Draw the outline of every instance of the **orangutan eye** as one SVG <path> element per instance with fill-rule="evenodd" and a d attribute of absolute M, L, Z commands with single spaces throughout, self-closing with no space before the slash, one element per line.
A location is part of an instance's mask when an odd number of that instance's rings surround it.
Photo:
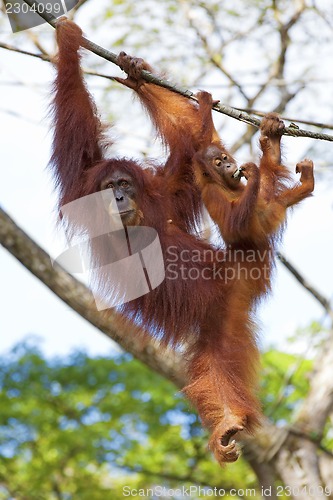
<path fill-rule="evenodd" d="M 222 165 L 222 161 L 221 158 L 215 158 L 215 161 L 214 159 L 215 166 L 219 167 Z"/>
<path fill-rule="evenodd" d="M 223 154 L 222 157 L 223 161 L 227 161 L 228 157 L 226 154 Z"/>

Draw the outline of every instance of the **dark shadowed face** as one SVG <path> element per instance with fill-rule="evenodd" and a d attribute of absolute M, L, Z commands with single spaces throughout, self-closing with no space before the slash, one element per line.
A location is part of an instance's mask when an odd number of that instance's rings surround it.
<path fill-rule="evenodd" d="M 137 205 L 137 190 L 132 178 L 128 173 L 119 168 L 105 177 L 101 182 L 100 187 L 101 190 L 112 189 L 117 205 L 118 210 L 124 225 L 134 225 L 139 224 L 140 220 L 142 217 Z"/>

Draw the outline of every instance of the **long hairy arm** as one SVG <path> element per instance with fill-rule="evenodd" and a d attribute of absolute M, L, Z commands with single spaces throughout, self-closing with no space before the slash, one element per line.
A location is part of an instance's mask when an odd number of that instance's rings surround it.
<path fill-rule="evenodd" d="M 80 196 L 80 188 L 84 171 L 103 158 L 102 135 L 102 126 L 98 116 L 94 102 L 88 91 L 84 82 L 80 65 L 81 57 L 79 51 L 83 42 L 81 29 L 72 22 L 65 19 L 60 19 L 57 24 L 57 40 L 58 44 L 57 73 L 54 85 L 54 98 L 52 107 L 54 127 L 53 145 L 51 163 L 54 173 L 57 186 L 59 190 L 59 206 L 74 200 Z"/>

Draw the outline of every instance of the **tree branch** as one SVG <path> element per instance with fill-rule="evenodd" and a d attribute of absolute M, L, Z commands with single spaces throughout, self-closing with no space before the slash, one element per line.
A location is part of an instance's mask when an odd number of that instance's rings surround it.
<path fill-rule="evenodd" d="M 312 294 L 315 299 L 320 303 L 333 320 L 333 312 L 329 300 L 322 295 L 309 283 L 307 281 L 293 265 L 287 259 L 284 255 L 279 252 L 277 254 L 278 258 L 281 262 L 293 275 L 296 279 L 308 292 Z"/>
<path fill-rule="evenodd" d="M 326 422 L 333 409 L 333 352 L 332 333 L 327 338 L 321 347 L 316 357 L 315 366 L 310 378 L 310 389 L 301 407 L 297 413 L 294 426 L 294 431 L 298 430 L 315 437 L 317 443 L 321 440 Z"/>
<path fill-rule="evenodd" d="M 209 60 L 212 64 L 214 66 L 228 79 L 231 84 L 239 90 L 240 94 L 244 97 L 247 102 L 248 98 L 241 85 L 235 80 L 231 74 L 222 63 L 222 61 L 214 51 L 211 47 L 208 38 L 204 34 L 194 22 L 189 13 L 187 13 L 188 17 L 188 21 L 190 26 L 195 32 L 198 37 L 201 41 Z"/>
<path fill-rule="evenodd" d="M 259 119 L 249 115 L 246 112 L 238 110 L 229 106 L 219 103 L 213 107 L 214 110 L 238 120 L 249 124 L 259 128 L 261 123 Z M 177 86 L 171 83 L 166 80 L 156 76 L 145 70 L 143 70 L 141 76 L 147 81 L 168 89 L 173 92 L 177 93 L 191 99 L 196 100 L 194 92 Z M 284 135 L 296 137 L 309 137 L 309 138 L 325 140 L 333 142 L 333 136 L 328 135 L 305 130 L 286 127 L 283 132 Z M 117 65 L 118 66 L 117 58 L 116 54 L 105 49 L 84 37 L 85 48 L 99 56 Z M 39 3 L 35 0 L 24 0 L 30 7 L 34 7 L 39 16 L 41 17 L 52 26 L 55 27 L 56 22 L 56 18 L 42 9 L 38 9 Z"/>
<path fill-rule="evenodd" d="M 40 59 L 41 60 L 52 63 L 52 56 L 42 53 L 38 53 L 27 51 L 6 43 L 0 41 L 0 48 L 10 51 Z M 281 114 L 281 119 L 294 123 L 299 123 L 316 127 L 321 128 L 325 128 L 333 130 L 333 125 L 331 124 L 319 122 L 315 122 L 308 120 L 304 120 L 296 118 L 286 117 Z M 91 76 L 95 76 L 106 79 L 114 81 L 114 77 L 110 75 L 92 70 L 84 69 L 83 67 L 83 73 Z M 256 115 L 260 117 L 264 117 L 267 113 L 266 111 L 261 111 L 256 109 L 250 108 L 233 108 L 236 110 L 250 114 Z M 296 127 L 292 124 L 292 128 Z"/>
<path fill-rule="evenodd" d="M 23 50 L 8 44 L 1 42 L 0 43 L 0 48 L 4 48 L 4 49 L 25 55 L 26 55 L 50 62 L 51 61 L 51 57 L 45 54 L 40 53 L 38 54 L 28 51 Z"/>
<path fill-rule="evenodd" d="M 111 309 L 104 312 L 97 311 L 92 294 L 83 284 L 70 275 L 58 264 L 51 265 L 51 260 L 48 254 L 41 248 L 24 232 L 14 222 L 0 207 L 0 244 L 6 249 L 63 301 L 84 318 L 108 337 L 116 342 L 127 351 L 158 373 L 170 380 L 181 388 L 185 383 L 183 370 L 184 366 L 182 358 L 175 353 L 163 350 L 159 345 L 138 328 Z"/>
<path fill-rule="evenodd" d="M 300 123 L 320 128 L 326 128 L 332 130 L 333 130 L 333 124 L 331 124 L 320 122 L 314 122 L 314 121 L 298 119 L 284 116 L 281 116 L 281 119 L 289 121 L 293 123 L 294 122 Z M 267 112 L 257 110 L 252 108 L 234 108 L 243 111 L 244 111 L 248 113 L 254 114 L 260 117 L 264 117 L 266 113 Z"/>
<path fill-rule="evenodd" d="M 26 55 L 48 62 L 53 62 L 53 58 L 49 55 L 44 53 L 36 53 L 20 49 L 14 46 L 10 45 L 6 43 L 0 42 L 0 48 L 21 54 Z M 88 75 L 95 76 L 106 79 L 115 81 L 114 77 L 109 75 L 91 70 L 85 69 L 83 67 L 83 73 Z"/>

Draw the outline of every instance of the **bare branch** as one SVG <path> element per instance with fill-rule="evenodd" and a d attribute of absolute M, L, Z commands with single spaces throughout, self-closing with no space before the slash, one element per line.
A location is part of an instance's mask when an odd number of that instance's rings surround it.
<path fill-rule="evenodd" d="M 48 62 L 53 62 L 51 56 L 46 54 L 30 52 L 0 41 L 0 48 L 21 54 L 30 56 Z M 333 125 L 325 123 L 299 119 L 294 117 L 293 118 L 281 116 L 282 119 L 291 122 L 290 128 L 297 128 L 293 123 L 299 123 L 316 127 L 333 130 Z M 244 142 L 248 142 L 256 132 L 256 129 L 250 133 L 248 132 L 233 145 L 230 152 L 235 152 Z M 251 108 L 240 108 L 236 107 L 235 110 L 240 112 L 244 112 L 247 114 L 252 114 L 263 118 L 267 113 L 267 111 L 262 111 Z M 107 74 L 83 68 L 83 73 L 91 76 L 95 76 L 114 81 L 114 77 Z"/>
<path fill-rule="evenodd" d="M 50 55 L 42 53 L 35 53 L 17 48 L 17 47 L 1 42 L 0 43 L 0 48 L 2 48 L 10 51 L 37 58 L 41 60 L 53 63 L 53 59 Z M 114 77 L 109 75 L 91 70 L 85 69 L 83 67 L 83 73 L 91 76 L 95 76 L 106 79 L 110 80 L 115 81 Z"/>
<path fill-rule="evenodd" d="M 252 125 L 258 128 L 260 127 L 260 120 L 234 108 L 219 103 L 213 107 L 214 110 L 227 115 L 238 120 Z M 189 98 L 196 100 L 195 94 L 191 91 L 178 87 L 175 85 L 144 70 L 142 72 L 142 77 L 147 81 L 163 87 Z M 315 133 L 310 131 L 286 127 L 282 134 L 295 137 L 309 137 L 315 139 L 327 140 L 333 142 L 333 136 L 326 134 Z M 117 65 L 118 65 L 116 54 L 103 48 L 84 37 L 84 43 L 86 48 L 97 55 Z M 54 17 L 46 12 L 38 12 L 44 9 L 38 9 L 38 2 L 35 0 L 24 0 L 29 6 L 34 7 L 41 17 L 54 27 L 56 20 Z"/>
<path fill-rule="evenodd" d="M 290 262 L 284 255 L 279 252 L 278 251 L 277 255 L 282 264 L 288 269 L 302 286 L 313 295 L 313 296 L 323 307 L 328 314 L 333 318 L 333 312 L 329 300 L 322 295 L 310 284 L 307 281 L 301 274 Z"/>
<path fill-rule="evenodd" d="M 320 122 L 314 122 L 309 120 L 305 120 L 283 116 L 281 114 L 281 119 L 284 120 L 294 123 L 300 123 L 320 128 L 326 128 L 332 130 L 333 130 L 333 124 L 324 123 Z M 235 108 L 250 114 L 254 114 L 261 117 L 266 116 L 264 115 L 268 112 L 261 111 L 251 108 Z"/>
<path fill-rule="evenodd" d="M 52 58 L 48 55 L 39 53 L 40 54 L 32 53 L 33 52 L 23 50 L 8 44 L 1 42 L 0 43 L 0 48 L 3 48 L 7 50 L 22 54 L 41 59 L 42 60 L 50 62 Z"/>
<path fill-rule="evenodd" d="M 243 89 L 241 85 L 235 80 L 231 74 L 222 63 L 220 54 L 218 58 L 216 53 L 211 47 L 208 38 L 204 34 L 194 22 L 190 15 L 188 15 L 188 21 L 190 26 L 195 32 L 198 37 L 201 41 L 207 55 L 212 65 L 216 67 L 222 74 L 224 74 L 231 84 L 238 89 L 241 95 L 248 101 L 248 98 Z M 220 48 L 220 53 L 222 50 Z"/>

